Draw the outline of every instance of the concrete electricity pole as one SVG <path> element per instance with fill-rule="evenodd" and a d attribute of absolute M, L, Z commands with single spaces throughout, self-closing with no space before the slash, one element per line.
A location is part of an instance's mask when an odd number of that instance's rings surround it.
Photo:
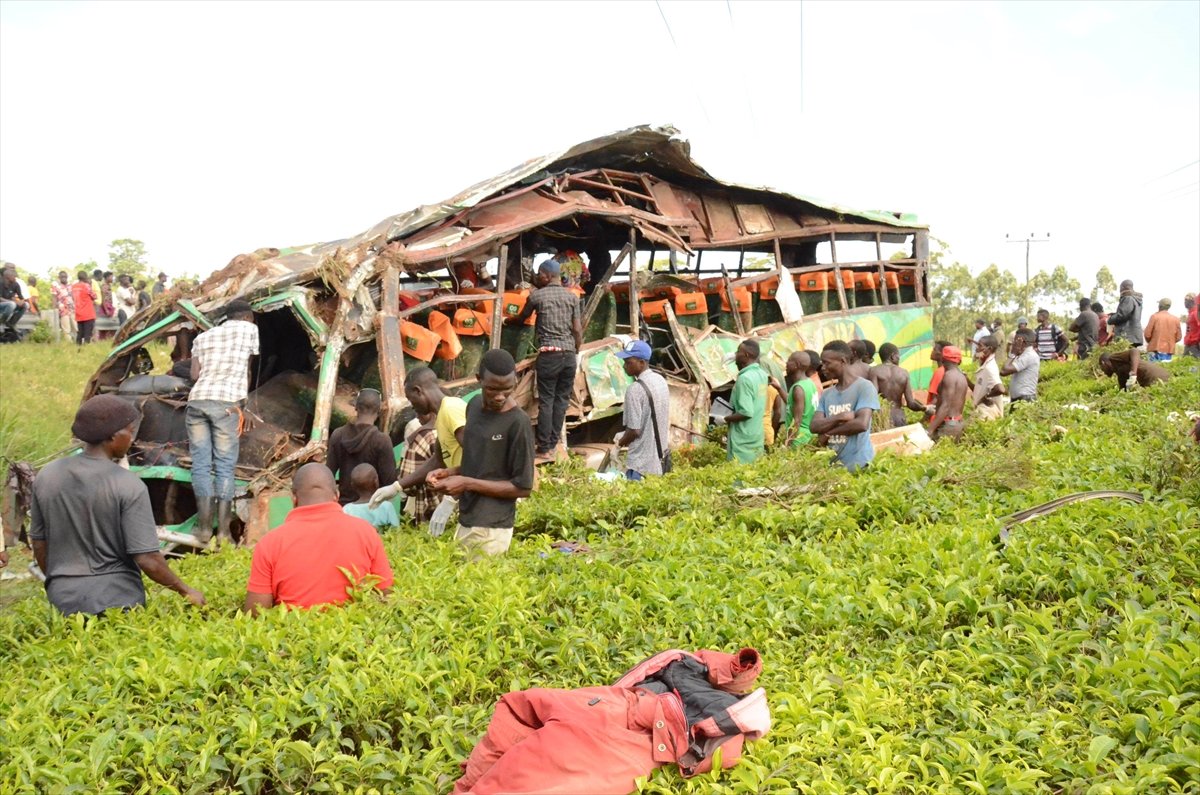
<path fill-rule="evenodd" d="M 1010 239 L 1010 235 L 1006 233 L 1006 243 L 1022 243 L 1026 244 L 1025 261 L 1024 313 L 1026 318 L 1030 318 L 1031 312 L 1029 300 L 1029 274 L 1030 244 L 1037 243 L 1049 242 L 1050 234 L 1047 232 L 1044 239 L 1037 239 L 1034 233 L 1030 233 L 1028 237 L 1024 239 Z"/>

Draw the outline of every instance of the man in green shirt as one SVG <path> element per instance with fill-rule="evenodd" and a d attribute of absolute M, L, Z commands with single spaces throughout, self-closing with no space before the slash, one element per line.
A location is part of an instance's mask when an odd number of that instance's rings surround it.
<path fill-rule="evenodd" d="M 757 340 L 749 339 L 743 341 L 736 350 L 735 359 L 739 372 L 731 396 L 732 413 L 725 418 L 728 428 L 728 459 L 751 464 L 764 454 L 764 417 L 767 406 L 768 372 L 759 364 L 760 348 Z"/>
<path fill-rule="evenodd" d="M 789 432 L 791 446 L 798 447 L 805 445 L 815 437 L 809 428 L 817 403 L 817 392 L 816 385 L 811 376 L 819 370 L 819 362 L 813 362 L 806 351 L 796 351 L 791 354 L 786 363 L 786 374 L 788 401 Z"/>

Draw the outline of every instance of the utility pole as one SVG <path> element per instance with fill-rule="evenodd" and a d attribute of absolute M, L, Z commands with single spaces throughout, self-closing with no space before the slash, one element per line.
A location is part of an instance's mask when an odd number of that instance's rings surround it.
<path fill-rule="evenodd" d="M 1029 301 L 1029 279 L 1030 245 L 1033 243 L 1042 243 L 1049 242 L 1050 233 L 1046 233 L 1045 238 L 1041 239 L 1036 238 L 1035 233 L 1030 233 L 1028 237 L 1024 239 L 1011 239 L 1009 234 L 1006 232 L 1006 243 L 1022 243 L 1026 244 L 1025 261 L 1024 309 L 1025 318 L 1028 318 L 1031 314 L 1031 309 Z"/>

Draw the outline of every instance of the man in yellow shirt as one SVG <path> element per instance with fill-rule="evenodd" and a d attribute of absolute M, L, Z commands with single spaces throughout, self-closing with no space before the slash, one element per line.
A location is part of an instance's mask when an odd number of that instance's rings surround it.
<path fill-rule="evenodd" d="M 407 374 L 405 381 L 405 396 L 418 416 L 436 414 L 434 424 L 437 443 L 433 446 L 432 454 L 412 472 L 397 479 L 395 483 L 380 488 L 370 500 L 369 506 L 373 508 L 385 500 L 390 499 L 402 490 L 406 491 L 424 485 L 428 474 L 439 469 L 460 467 L 462 462 L 462 442 L 466 420 L 466 402 L 457 397 L 446 395 L 443 391 L 436 375 L 429 367 L 421 366 L 414 369 Z"/>

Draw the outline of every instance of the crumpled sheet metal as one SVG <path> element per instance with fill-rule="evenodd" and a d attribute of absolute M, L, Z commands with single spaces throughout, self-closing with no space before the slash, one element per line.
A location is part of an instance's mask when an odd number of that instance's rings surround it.
<path fill-rule="evenodd" d="M 789 199 L 841 220 L 904 229 L 922 228 L 913 217 L 895 213 L 854 210 L 804 196 L 717 180 L 691 158 L 690 145 L 674 127 L 641 125 L 600 137 L 529 160 L 470 187 L 444 201 L 425 205 L 384 219 L 360 233 L 345 239 L 281 250 L 271 257 L 271 248 L 240 256 L 205 282 L 200 291 L 207 297 L 221 300 L 315 278 L 322 262 L 328 257 L 346 257 L 348 267 L 356 266 L 368 248 L 381 249 L 391 241 L 403 241 L 410 268 L 427 271 L 444 266 L 446 257 L 489 244 L 491 239 L 514 234 L 547 221 L 528 218 L 528 224 L 514 217 L 483 234 L 476 228 L 456 225 L 448 230 L 436 229 L 439 224 L 510 189 L 533 185 L 556 173 L 587 170 L 600 167 L 655 174 L 666 180 L 682 179 L 685 184 L 706 183 L 716 189 L 732 189 L 759 194 L 758 200 L 740 201 L 736 208 L 724 201 L 701 199 L 678 187 L 652 187 L 662 211 L 680 215 L 649 218 L 646 213 L 628 207 L 608 206 L 585 193 L 573 208 L 557 214 L 557 218 L 582 210 L 625 218 L 650 239 L 665 246 L 678 247 L 680 239 L 655 227 L 655 219 L 698 230 L 696 219 L 708 212 L 723 216 L 740 212 L 747 234 L 772 234 L 805 227 L 806 221 L 794 222 L 771 210 L 770 204 Z M 733 233 L 736 219 L 731 217 L 728 224 L 708 230 L 706 243 L 714 243 Z M 425 229 L 432 235 L 425 241 L 409 240 Z M 813 224 L 829 224 L 828 218 L 812 218 Z M 480 208 L 484 218 L 489 208 Z"/>

